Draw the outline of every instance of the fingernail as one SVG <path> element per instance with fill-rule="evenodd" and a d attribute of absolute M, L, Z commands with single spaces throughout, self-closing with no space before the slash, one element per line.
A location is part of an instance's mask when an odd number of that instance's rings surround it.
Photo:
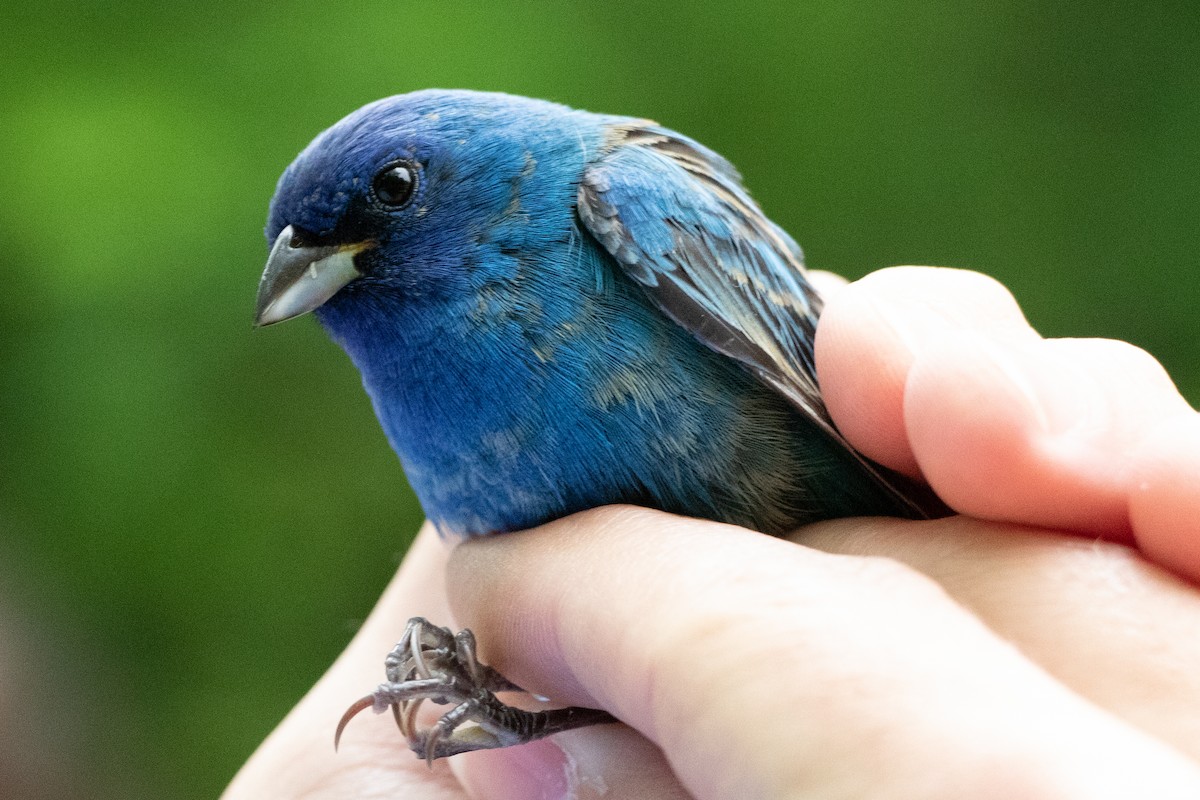
<path fill-rule="evenodd" d="M 685 800 L 691 796 L 679 783 L 662 753 L 654 744 L 633 730 L 622 725 L 601 725 L 557 734 L 553 738 L 518 747 L 465 754 L 448 760 L 455 775 L 474 800 L 602 800 L 609 797 L 653 797 L 657 800 Z"/>
<path fill-rule="evenodd" d="M 451 768 L 472 797 L 482 800 L 572 800 L 576 796 L 573 760 L 568 758 L 565 752 L 551 740 L 541 740 L 524 745 L 497 750 L 488 750 L 465 754 L 450 761 Z"/>

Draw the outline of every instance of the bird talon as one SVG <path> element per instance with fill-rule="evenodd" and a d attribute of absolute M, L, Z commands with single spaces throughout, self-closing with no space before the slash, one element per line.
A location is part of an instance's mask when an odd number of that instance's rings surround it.
<path fill-rule="evenodd" d="M 335 749 L 348 723 L 369 706 L 378 714 L 390 709 L 397 726 L 410 748 L 430 765 L 436 759 L 474 750 L 501 747 L 533 740 L 569 728 L 614 721 L 605 712 L 575 708 L 533 712 L 510 707 L 496 698 L 497 691 L 523 691 L 477 658 L 473 634 L 464 630 L 457 634 L 417 617 L 410 621 L 400 641 L 385 659 L 386 682 L 350 706 L 339 721 L 335 735 Z M 426 699 L 438 705 L 454 705 L 429 728 L 418 728 L 417 713 Z"/>
<path fill-rule="evenodd" d="M 423 743 L 424 755 L 428 768 L 432 769 L 434 761 L 436 757 L 436 748 L 441 738 L 441 730 L 440 726 L 435 726 L 425 734 Z"/>
<path fill-rule="evenodd" d="M 335 731 L 334 744 L 336 752 L 340 744 L 340 740 L 345 729 L 349 722 L 366 708 L 374 706 L 376 699 L 373 693 L 364 697 L 352 704 L 341 717 Z"/>

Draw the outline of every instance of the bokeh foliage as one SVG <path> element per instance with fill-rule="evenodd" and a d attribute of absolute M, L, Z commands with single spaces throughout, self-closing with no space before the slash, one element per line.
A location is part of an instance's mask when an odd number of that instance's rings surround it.
<path fill-rule="evenodd" d="M 260 230 L 277 174 L 312 136 L 350 110 L 377 97 L 428 86 L 494 89 L 554 99 L 590 109 L 653 117 L 720 150 L 740 166 L 760 203 L 804 245 L 812 265 L 854 276 L 894 263 L 929 263 L 978 268 L 1007 282 L 1043 333 L 1126 338 L 1158 355 L 1193 402 L 1200 394 L 1199 286 L 1193 275 L 1200 244 L 1200 23 L 1191 4 L 852 2 L 710 3 L 264 3 L 217 0 L 202 4 L 55 2 L 0 6 L 0 381 L 0 602 L 24 635 L 2 637 L 0 659 L 17 677 L 0 694 L 21 692 L 36 714 L 0 699 L 0 748 L 11 742 L 30 770 L 70 762 L 58 780 L 96 797 L 211 797 L 342 647 L 390 574 L 421 517 L 349 364 L 311 320 L 254 333 L 248 323 L 265 250 Z"/>

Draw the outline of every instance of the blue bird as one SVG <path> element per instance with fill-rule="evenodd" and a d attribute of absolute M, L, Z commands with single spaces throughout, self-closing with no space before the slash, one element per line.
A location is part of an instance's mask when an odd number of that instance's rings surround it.
<path fill-rule="evenodd" d="M 266 234 L 273 247 L 258 292 L 256 323 L 266 326 L 312 311 L 358 367 L 379 419 L 428 517 L 445 536 L 473 536 L 527 528 L 589 507 L 631 503 L 780 534 L 815 520 L 858 515 L 936 516 L 946 511 L 928 490 L 863 458 L 836 431 L 821 400 L 813 364 L 813 338 L 821 301 L 804 275 L 801 250 L 751 199 L 729 161 L 691 139 L 647 120 L 590 113 L 539 100 L 470 91 L 423 91 L 380 100 L 356 111 L 317 137 L 283 173 L 271 204 Z M 382 691 L 408 680 L 467 680 L 485 670 L 488 689 L 512 686 L 474 661 L 471 639 L 415 620 L 389 666 L 389 682 L 363 701 L 410 715 L 421 698 L 459 696 L 442 685 L 441 693 Z M 469 749 L 455 719 L 409 741 L 429 759 Z M 494 709 L 471 708 L 471 716 L 501 745 L 533 737 Z"/>

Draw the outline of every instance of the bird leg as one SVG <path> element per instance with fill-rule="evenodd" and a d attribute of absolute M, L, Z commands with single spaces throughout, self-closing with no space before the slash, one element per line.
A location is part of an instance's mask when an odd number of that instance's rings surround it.
<path fill-rule="evenodd" d="M 399 642 L 385 658 L 385 681 L 371 694 L 354 703 L 341 718 L 335 734 L 335 748 L 350 720 L 369 706 L 378 714 L 390 709 L 411 750 L 430 764 L 436 759 L 474 750 L 504 747 L 525 743 L 569 729 L 617 721 L 605 711 L 575 707 L 530 712 L 510 706 L 497 699 L 496 692 L 523 690 L 477 659 L 475 638 L 469 629 L 455 633 L 417 616 L 409 621 Z M 431 728 L 417 729 L 417 711 L 426 700 L 441 705 L 454 705 Z"/>

